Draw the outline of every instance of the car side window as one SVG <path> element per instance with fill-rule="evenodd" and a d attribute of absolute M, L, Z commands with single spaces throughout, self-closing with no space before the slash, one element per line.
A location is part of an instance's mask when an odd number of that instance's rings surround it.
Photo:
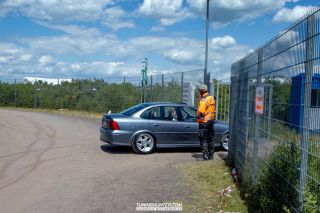
<path fill-rule="evenodd" d="M 141 118 L 146 119 L 160 120 L 161 118 L 160 107 L 152 107 L 141 114 Z"/>
<path fill-rule="evenodd" d="M 140 117 L 144 119 L 150 119 L 152 111 L 153 111 L 153 108 L 149 108 L 151 109 L 148 109 L 142 113 Z"/>
<path fill-rule="evenodd" d="M 173 106 L 165 106 L 164 109 L 164 120 L 173 121 L 181 121 L 181 119 L 178 112 L 177 108 Z"/>
<path fill-rule="evenodd" d="M 182 120 L 188 122 L 195 122 L 196 120 L 196 110 L 194 108 L 188 107 L 181 107 L 180 109 L 182 117 Z"/>

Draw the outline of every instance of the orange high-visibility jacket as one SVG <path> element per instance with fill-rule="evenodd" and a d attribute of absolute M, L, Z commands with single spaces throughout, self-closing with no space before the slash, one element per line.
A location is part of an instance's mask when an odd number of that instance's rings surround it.
<path fill-rule="evenodd" d="M 200 98 L 200 100 L 197 112 L 197 122 L 200 123 L 207 123 L 207 121 L 212 120 L 214 120 L 215 116 L 216 107 L 214 98 L 206 93 Z"/>

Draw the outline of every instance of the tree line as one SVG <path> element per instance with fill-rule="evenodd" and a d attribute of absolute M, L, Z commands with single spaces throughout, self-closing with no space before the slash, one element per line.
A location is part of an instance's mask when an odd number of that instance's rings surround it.
<path fill-rule="evenodd" d="M 140 103 L 144 101 L 148 102 L 153 101 L 172 101 L 176 102 L 181 101 L 181 85 L 177 82 L 173 80 L 162 85 L 160 84 L 148 85 L 145 90 L 142 90 L 141 86 L 130 83 L 132 82 L 112 83 L 108 83 L 101 79 L 96 79 L 92 80 L 73 80 L 70 82 L 64 81 L 57 85 L 49 84 L 44 81 L 37 81 L 34 83 L 28 82 L 12 83 L 0 82 L 0 106 L 14 107 L 31 108 L 60 109 L 78 110 L 96 112 L 106 112 L 110 111 L 115 112 L 120 112 L 127 108 Z M 141 91 L 145 91 L 145 98 L 141 95 Z"/>

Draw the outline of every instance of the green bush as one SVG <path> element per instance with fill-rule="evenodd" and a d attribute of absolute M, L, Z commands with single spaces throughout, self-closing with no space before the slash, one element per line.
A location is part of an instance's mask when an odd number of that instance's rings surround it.
<path fill-rule="evenodd" d="M 304 212 L 313 213 L 320 212 L 320 202 L 319 200 L 320 196 L 320 192 L 318 184 L 308 184 L 305 193 L 305 198 L 306 202 L 304 208 Z"/>
<path fill-rule="evenodd" d="M 299 205 L 298 194 L 297 190 L 299 182 L 299 170 L 298 170 L 300 161 L 299 150 L 295 142 L 291 142 L 279 144 L 265 161 L 268 165 L 265 165 L 264 174 L 257 177 L 257 184 L 248 184 L 249 186 L 246 191 L 245 196 L 249 212 L 287 212 L 285 211 L 293 212 L 298 209 Z"/>
<path fill-rule="evenodd" d="M 308 174 L 313 178 L 308 178 L 307 185 L 305 193 L 305 202 L 304 211 L 309 213 L 310 212 L 320 212 L 320 174 L 319 167 L 320 169 L 319 149 L 319 145 L 318 145 L 320 140 L 319 136 L 312 136 L 311 138 L 310 136 L 309 148 L 308 169 Z"/>

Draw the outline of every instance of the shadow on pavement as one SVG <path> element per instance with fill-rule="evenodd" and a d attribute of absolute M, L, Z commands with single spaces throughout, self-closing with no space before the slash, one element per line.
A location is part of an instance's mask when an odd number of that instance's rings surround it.
<path fill-rule="evenodd" d="M 102 145 L 101 146 L 101 150 L 108 153 L 113 154 L 135 154 L 135 153 L 131 147 L 121 146 L 117 146 L 109 144 L 104 144 Z M 154 153 L 180 153 L 197 152 L 201 152 L 201 149 L 199 148 L 157 148 Z"/>
<path fill-rule="evenodd" d="M 114 154 L 134 154 L 134 153 L 131 147 L 121 146 L 116 146 L 109 144 L 105 144 L 100 146 L 101 150 L 107 153 Z"/>
<path fill-rule="evenodd" d="M 202 157 L 201 149 L 197 147 L 190 147 L 188 148 L 157 148 L 154 153 L 192 153 L 192 157 L 197 158 Z M 117 146 L 109 144 L 105 144 L 101 145 L 101 150 L 107 153 L 114 154 L 135 154 L 131 147 L 121 146 Z M 227 157 L 227 152 L 221 152 L 223 149 L 219 147 L 215 147 L 215 152 L 219 152 L 220 153 L 214 153 L 217 154 L 222 159 L 226 159 Z"/>

